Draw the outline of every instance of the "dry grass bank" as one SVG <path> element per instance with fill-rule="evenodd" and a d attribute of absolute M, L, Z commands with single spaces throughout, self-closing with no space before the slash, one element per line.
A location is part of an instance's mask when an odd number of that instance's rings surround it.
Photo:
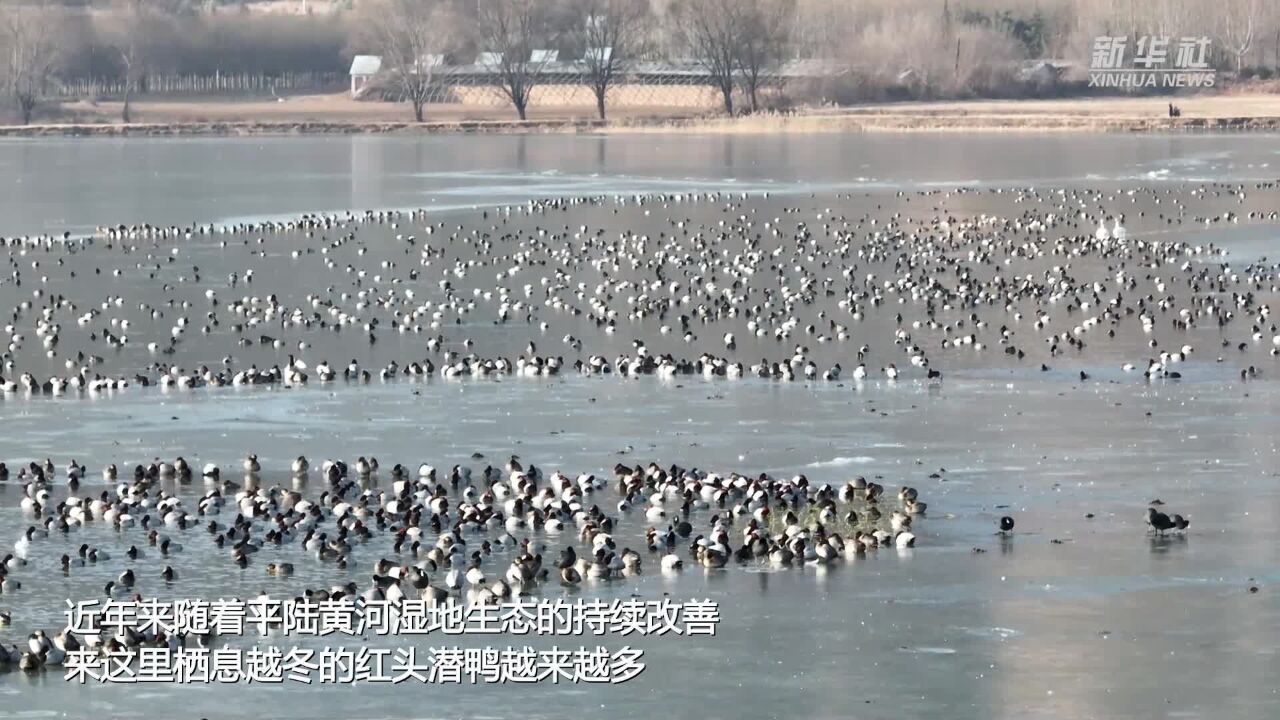
<path fill-rule="evenodd" d="M 355 123 L 406 122 L 413 119 L 408 104 L 352 100 L 347 93 L 290 96 L 279 100 L 271 98 L 237 99 L 220 98 L 144 99 L 131 104 L 131 116 L 135 123 L 173 123 L 344 122 Z M 485 121 L 502 122 L 516 120 L 515 111 L 489 88 L 470 88 L 471 94 L 461 99 L 465 102 L 427 105 L 426 120 L 436 122 Z M 687 92 L 671 96 L 641 96 L 633 94 L 618 98 L 609 108 L 610 115 L 621 119 L 687 117 L 707 112 L 707 103 L 700 103 Z M 592 120 L 596 118 L 594 98 L 587 89 L 571 94 L 559 93 L 553 88 L 536 88 L 529 110 L 529 119 L 539 121 L 555 120 L 570 121 Z M 57 116 L 79 124 L 120 122 L 122 102 L 113 101 L 79 101 L 63 103 L 57 110 Z"/>
<path fill-rule="evenodd" d="M 765 114 L 732 119 L 711 117 L 673 120 L 657 123 L 614 123 L 607 130 L 611 132 L 648 132 L 683 131 L 738 133 L 889 131 L 1131 131 L 1192 130 L 1280 130 L 1280 95 L 1254 93 L 1246 94 L 1190 96 L 1171 98 L 1098 98 L 1038 100 L 997 100 L 884 103 L 841 108 L 814 108 L 795 113 Z M 1179 118 L 1168 118 L 1168 102 L 1173 102 L 1183 111 Z"/>
<path fill-rule="evenodd" d="M 845 110 L 848 114 L 869 115 L 1012 117 L 1017 118 L 1034 117 L 1047 119 L 1057 117 L 1097 119 L 1142 119 L 1167 118 L 1167 108 L 1170 101 L 1182 109 L 1182 119 L 1240 117 L 1280 117 L 1280 95 L 1253 92 L 1236 94 L 1193 95 L 1174 97 L 1125 97 L 958 101 L 872 104 Z"/>
<path fill-rule="evenodd" d="M 407 105 L 355 101 L 343 94 L 297 96 L 278 101 L 267 99 L 144 100 L 133 104 L 133 125 L 119 125 L 119 102 L 73 102 L 62 106 L 59 120 L 28 127 L 0 127 L 0 135 L 212 135 L 417 132 L 683 132 L 738 133 L 901 131 L 1055 131 L 1280 130 L 1280 95 L 1253 92 L 1173 98 L 1183 116 L 1169 119 L 1166 98 L 1117 98 L 889 103 L 840 108 L 808 108 L 792 113 L 726 118 L 717 116 L 713 110 L 684 105 L 623 103 L 611 108 L 608 124 L 598 123 L 593 106 L 576 102 L 532 106 L 528 122 L 518 122 L 509 107 L 489 102 L 428 105 L 426 124 L 411 123 Z"/>

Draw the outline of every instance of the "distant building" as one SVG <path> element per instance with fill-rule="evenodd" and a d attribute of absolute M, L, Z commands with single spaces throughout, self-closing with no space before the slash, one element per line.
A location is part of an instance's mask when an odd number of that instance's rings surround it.
<path fill-rule="evenodd" d="M 1019 79 L 1043 89 L 1047 89 L 1055 87 L 1066 69 L 1066 65 L 1047 60 L 1036 60 L 1025 64 L 1019 71 Z"/>
<path fill-rule="evenodd" d="M 358 55 L 353 58 L 350 70 L 351 94 L 353 98 L 359 96 L 382 68 L 382 60 L 380 56 L 368 55 Z"/>
<path fill-rule="evenodd" d="M 552 49 L 534 49 L 530 56 L 530 62 L 536 65 L 545 65 L 555 63 L 558 59 L 559 51 Z"/>
<path fill-rule="evenodd" d="M 583 60 L 589 62 L 593 65 L 602 65 L 610 61 L 612 54 L 612 47 L 604 47 L 600 48 L 586 48 Z"/>

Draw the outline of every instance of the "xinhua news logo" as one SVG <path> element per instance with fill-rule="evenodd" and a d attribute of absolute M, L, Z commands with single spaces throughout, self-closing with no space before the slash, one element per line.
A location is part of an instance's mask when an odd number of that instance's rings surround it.
<path fill-rule="evenodd" d="M 1171 38 L 1159 36 L 1143 36 L 1137 39 L 1132 56 L 1128 58 L 1129 38 L 1124 36 L 1101 36 L 1094 39 L 1089 72 L 1089 87 L 1110 88 L 1206 88 L 1215 86 L 1216 71 L 1210 67 L 1208 60 L 1210 41 L 1209 37 L 1182 37 L 1176 39 L 1176 46 Z"/>

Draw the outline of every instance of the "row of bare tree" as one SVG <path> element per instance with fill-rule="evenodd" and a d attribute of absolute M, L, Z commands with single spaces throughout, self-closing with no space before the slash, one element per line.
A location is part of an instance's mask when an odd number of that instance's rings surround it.
<path fill-rule="evenodd" d="M 821 58 L 852 68 L 848 90 L 820 96 L 857 100 L 909 83 L 915 95 L 933 97 L 1002 94 L 1014 85 L 1013 68 L 1024 58 L 1064 59 L 1087 65 L 1093 39 L 1099 36 L 1211 37 L 1211 63 L 1222 68 L 1280 71 L 1280 0 L 353 0 L 352 10 L 325 17 L 290 17 L 198 12 L 195 0 L 0 0 L 0 85 L 4 102 L 28 122 L 53 78 L 104 78 L 123 88 L 124 119 L 129 120 L 131 100 L 151 75 L 166 74 L 341 72 L 352 53 L 369 53 L 383 56 L 383 79 L 420 119 L 439 79 L 436 74 L 441 58 L 480 57 L 522 119 L 552 57 L 541 50 L 568 49 L 583 63 L 601 118 L 606 113 L 610 91 L 637 61 L 658 58 L 691 58 L 702 65 L 730 114 L 740 98 L 754 111 L 764 103 L 761 90 L 786 58 Z"/>
<path fill-rule="evenodd" d="M 384 78 L 411 104 L 416 120 L 424 120 L 424 107 L 438 79 L 436 71 L 443 58 L 470 46 L 486 48 L 479 59 L 500 81 L 499 85 L 521 119 L 525 119 L 531 95 L 553 55 L 547 51 L 561 41 L 553 4 L 531 0 L 479 0 L 471 4 L 453 0 L 369 0 L 360 6 L 358 43 L 381 54 Z M 599 113 L 604 117 L 606 91 L 624 64 L 639 55 L 644 3 L 627 0 L 576 0 L 573 10 L 582 13 L 582 21 L 572 25 L 572 39 L 587 49 L 585 57 L 597 90 Z"/>
<path fill-rule="evenodd" d="M 581 61 L 601 119 L 606 119 L 608 92 L 635 62 L 654 53 L 656 19 L 650 4 L 641 0 L 573 0 L 559 5 L 537 0 L 477 0 L 469 4 L 453 0 L 371 0 L 361 6 L 365 46 L 375 48 L 383 58 L 384 75 L 412 105 L 415 118 L 420 121 L 435 81 L 436 59 L 457 52 L 468 43 L 482 49 L 477 58 L 493 74 L 521 120 L 525 119 L 531 95 L 553 57 L 546 49 L 569 45 L 581 53 Z M 733 113 L 733 89 L 740 84 L 755 110 L 765 76 L 782 61 L 788 40 L 792 5 L 791 0 L 685 0 L 674 6 L 672 16 L 693 56 L 703 63 L 723 96 L 726 111 Z"/>
<path fill-rule="evenodd" d="M 350 17 L 290 16 L 196 12 L 192 0 L 0 0 L 0 106 L 13 109 L 25 122 L 30 120 L 41 96 L 46 95 L 54 80 L 104 80 L 123 87 L 125 120 L 132 97 L 148 77 L 158 74 L 213 77 L 216 73 L 275 76 L 302 73 L 343 73 Z"/>

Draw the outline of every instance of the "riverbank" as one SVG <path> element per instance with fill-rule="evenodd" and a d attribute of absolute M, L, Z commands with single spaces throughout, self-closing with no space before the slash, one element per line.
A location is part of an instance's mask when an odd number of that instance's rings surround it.
<path fill-rule="evenodd" d="M 569 132 L 599 129 L 605 126 L 599 120 L 559 120 L 495 121 L 386 122 L 326 121 L 281 122 L 197 122 L 106 124 L 64 123 L 36 124 L 24 126 L 0 126 L 0 137 L 154 137 L 177 136 L 332 135 L 413 133 L 549 132 Z"/>
<path fill-rule="evenodd" d="M 702 132 L 728 134 L 776 133 L 899 132 L 1127 132 L 1280 131 L 1280 116 L 1191 118 L 1143 117 L 1114 118 L 1082 116 L 1024 115 L 1020 116 L 956 113 L 925 114 L 910 112 L 876 114 L 862 110 L 842 110 L 828 113 L 768 114 L 738 118 L 700 118 L 649 123 L 611 124 L 602 129 L 607 132 Z"/>
<path fill-rule="evenodd" d="M 590 107 L 563 106 L 532 109 L 528 120 L 513 119 L 509 108 L 493 106 L 430 105 L 426 123 L 406 121 L 407 107 L 398 104 L 354 101 L 339 96 L 312 96 L 273 100 L 148 101 L 134 104 L 135 123 L 119 124 L 117 103 L 70 103 L 63 108 L 66 121 L 0 126 L 0 137 L 31 137 L 222 136 L 351 134 L 599 132 L 700 132 L 725 133 L 923 131 L 1009 132 L 1024 131 L 1150 132 L 1177 131 L 1280 131 L 1280 95 L 1253 93 L 1165 98 L 1107 98 L 884 103 L 847 107 L 819 107 L 733 118 L 720 117 L 711 109 L 659 106 L 621 107 L 612 112 L 609 121 L 599 121 Z M 1182 112 L 1178 118 L 1168 117 L 1168 102 L 1174 102 Z"/>

